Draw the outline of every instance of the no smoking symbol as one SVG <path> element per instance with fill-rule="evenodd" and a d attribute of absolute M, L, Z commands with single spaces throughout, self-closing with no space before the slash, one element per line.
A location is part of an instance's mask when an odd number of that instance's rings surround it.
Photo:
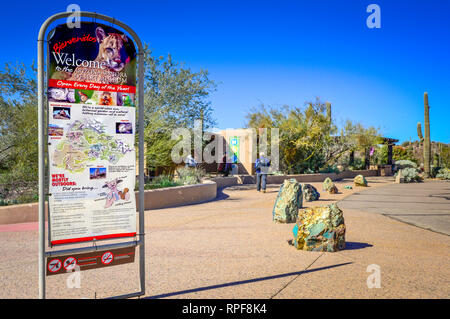
<path fill-rule="evenodd" d="M 74 269 L 77 264 L 77 262 L 75 258 L 73 257 L 69 257 L 65 259 L 63 266 L 66 270 L 66 271 L 70 271 L 70 270 Z"/>
<path fill-rule="evenodd" d="M 109 252 L 105 252 L 101 257 L 101 261 L 104 265 L 108 265 L 109 264 L 114 260 L 114 257 L 113 253 L 108 251 Z"/>
<path fill-rule="evenodd" d="M 62 263 L 59 259 L 52 259 L 48 264 L 48 270 L 53 273 L 59 271 L 61 269 Z"/>

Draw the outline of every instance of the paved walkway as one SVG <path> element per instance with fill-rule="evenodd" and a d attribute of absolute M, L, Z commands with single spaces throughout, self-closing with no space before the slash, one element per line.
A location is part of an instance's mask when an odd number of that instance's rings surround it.
<path fill-rule="evenodd" d="M 401 184 L 392 184 L 382 188 L 376 188 L 356 193 L 340 202 L 339 206 L 343 209 L 351 209 L 380 214 L 420 227 L 444 234 L 450 235 L 450 182 L 442 181 L 428 181 L 423 183 Z"/>
<path fill-rule="evenodd" d="M 272 219 L 272 210 L 279 186 L 274 184 L 265 195 L 244 187 L 226 188 L 218 200 L 202 204 L 146 212 L 146 298 L 295 298 L 450 298 L 450 236 L 422 229 L 379 214 L 373 214 L 346 208 L 344 215 L 347 231 L 346 236 L 347 250 L 331 253 L 298 251 L 286 242 L 292 238 L 293 224 L 273 224 Z M 37 224 L 29 224 L 16 229 L 11 228 L 0 231 L 0 298 L 38 298 L 37 246 Z M 67 274 L 47 277 L 47 298 L 100 298 L 138 291 L 138 268 L 136 263 L 81 272 L 81 288 L 67 288 Z M 363 192 L 378 188 L 382 189 L 392 182 L 392 178 L 368 178 L 370 187 L 346 190 L 343 185 L 352 185 L 351 180 L 337 182 L 340 194 L 327 194 L 322 191 L 320 201 L 304 203 L 308 206 L 329 204 L 338 201 L 355 192 Z M 367 266 L 377 264 L 381 271 L 381 288 L 367 288 Z M 316 187 L 321 190 L 321 183 L 311 183 Z"/>

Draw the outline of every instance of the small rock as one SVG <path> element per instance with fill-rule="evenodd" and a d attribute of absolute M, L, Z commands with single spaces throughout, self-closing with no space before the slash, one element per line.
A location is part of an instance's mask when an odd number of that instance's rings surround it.
<path fill-rule="evenodd" d="M 354 185 L 356 186 L 360 186 L 367 187 L 367 181 L 363 175 L 357 175 L 354 179 Z"/>
<path fill-rule="evenodd" d="M 320 194 L 315 187 L 310 184 L 304 184 L 303 187 L 303 198 L 307 201 L 314 201 L 319 199 L 320 198 Z"/>
<path fill-rule="evenodd" d="M 333 182 L 328 176 L 324 181 L 323 184 L 323 190 L 324 190 L 331 194 L 335 194 L 338 193 L 338 189 L 337 188 Z"/>

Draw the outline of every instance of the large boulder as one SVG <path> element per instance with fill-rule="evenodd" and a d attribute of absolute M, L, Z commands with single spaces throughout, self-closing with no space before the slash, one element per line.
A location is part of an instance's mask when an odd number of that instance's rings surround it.
<path fill-rule="evenodd" d="M 296 221 L 298 215 L 298 211 L 302 206 L 302 191 L 301 184 L 294 179 L 290 179 L 288 180 L 284 180 L 284 182 L 281 186 L 277 197 L 275 203 L 273 211 L 273 221 L 280 223 L 292 223 Z"/>
<path fill-rule="evenodd" d="M 303 193 L 303 197 L 305 200 L 306 201 L 314 201 L 319 199 L 320 198 L 320 194 L 315 187 L 310 184 L 304 184 L 303 187 L 302 191 Z"/>
<path fill-rule="evenodd" d="M 323 190 L 326 191 L 331 194 L 335 194 L 338 193 L 338 190 L 333 181 L 328 177 L 324 180 L 323 185 Z"/>
<path fill-rule="evenodd" d="M 331 204 L 326 206 L 319 206 L 300 210 L 296 224 L 293 230 L 294 238 L 293 242 L 295 247 L 300 250 L 313 251 L 323 251 L 334 252 L 345 248 L 345 233 L 346 229 L 342 210 L 335 204 Z"/>
<path fill-rule="evenodd" d="M 354 185 L 356 186 L 360 186 L 367 187 L 367 181 L 363 175 L 357 175 L 354 179 Z"/>

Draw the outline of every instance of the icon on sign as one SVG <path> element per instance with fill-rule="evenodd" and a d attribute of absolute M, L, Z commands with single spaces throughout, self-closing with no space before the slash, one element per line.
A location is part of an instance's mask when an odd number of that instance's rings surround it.
<path fill-rule="evenodd" d="M 48 264 L 48 270 L 53 273 L 56 272 L 58 272 L 61 268 L 62 264 L 61 260 L 57 259 L 52 259 Z"/>
<path fill-rule="evenodd" d="M 109 264 L 113 261 L 114 257 L 113 253 L 108 251 L 109 252 L 105 252 L 101 257 L 101 260 L 104 265 L 108 265 Z"/>
<path fill-rule="evenodd" d="M 74 269 L 77 264 L 77 260 L 73 257 L 69 257 L 64 260 L 63 267 L 67 270 L 65 271 L 69 271 L 73 269 Z"/>

